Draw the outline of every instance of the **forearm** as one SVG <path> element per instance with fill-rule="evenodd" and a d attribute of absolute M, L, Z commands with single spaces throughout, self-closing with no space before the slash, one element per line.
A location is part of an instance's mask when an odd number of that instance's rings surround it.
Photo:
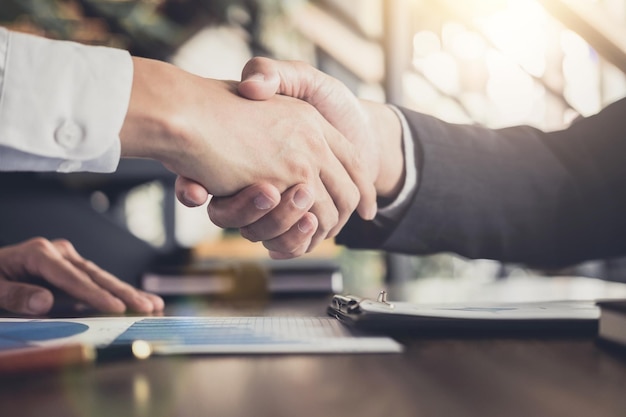
<path fill-rule="evenodd" d="M 405 111 L 418 145 L 420 168 L 419 188 L 403 218 L 382 228 L 351 221 L 340 240 L 348 245 L 374 247 L 415 254 L 453 252 L 472 258 L 487 258 L 538 265 L 561 265 L 594 258 L 615 256 L 624 253 L 624 228 L 620 219 L 626 207 L 626 197 L 619 190 L 626 176 L 626 170 L 621 157 L 626 151 L 626 133 L 622 115 L 625 104 L 621 103 L 594 117 L 577 123 L 564 132 L 544 133 L 526 126 L 494 131 L 480 127 L 451 125 L 427 116 Z"/>
<path fill-rule="evenodd" d="M 183 124 L 184 113 L 179 111 L 182 104 L 178 98 L 177 90 L 183 90 L 182 84 L 189 75 L 183 71 L 169 64 L 155 60 L 133 57 L 132 59 L 134 68 L 131 93 L 127 112 L 120 132 L 121 156 L 128 158 L 144 158 L 155 159 L 166 163 L 180 159 L 179 154 L 184 147 L 181 141 L 185 138 L 178 126 Z"/>
<path fill-rule="evenodd" d="M 377 146 L 377 154 L 380 158 L 380 167 L 378 175 L 375 181 L 375 186 L 378 198 L 387 201 L 393 200 L 399 193 L 404 183 L 405 171 L 402 137 L 403 137 L 401 124 L 398 116 L 388 105 L 361 100 L 361 105 L 364 110 Z"/>

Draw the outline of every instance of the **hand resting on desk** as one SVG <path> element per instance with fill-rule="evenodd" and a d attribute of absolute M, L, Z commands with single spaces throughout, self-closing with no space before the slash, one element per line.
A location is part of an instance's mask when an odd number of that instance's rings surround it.
<path fill-rule="evenodd" d="M 19 244 L 0 248 L 0 308 L 14 313 L 30 315 L 41 315 L 49 312 L 55 300 L 52 292 L 45 288 L 27 282 L 34 278 L 40 278 L 59 288 L 78 300 L 87 304 L 102 312 L 111 313 L 123 313 L 127 308 L 142 313 L 149 313 L 161 311 L 165 305 L 160 297 L 136 289 L 80 256 L 71 243 L 65 240 L 56 240 L 50 241 L 44 238 L 34 238 Z"/>

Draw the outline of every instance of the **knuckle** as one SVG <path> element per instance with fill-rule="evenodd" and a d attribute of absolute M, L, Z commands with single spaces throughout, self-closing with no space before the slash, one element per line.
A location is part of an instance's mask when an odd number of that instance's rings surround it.
<path fill-rule="evenodd" d="M 336 227 L 332 228 L 328 233 L 326 236 L 326 239 L 333 238 L 337 236 L 345 223 L 346 222 L 339 222 Z"/>
<path fill-rule="evenodd" d="M 340 213 L 340 217 L 347 214 L 348 215 L 352 213 L 357 206 L 360 200 L 360 193 L 358 189 L 355 185 L 345 188 L 342 200 L 337 202 L 337 208 Z"/>
<path fill-rule="evenodd" d="M 65 239 L 56 239 L 51 242 L 54 244 L 55 248 L 56 247 L 63 250 L 73 250 L 74 248 L 70 241 L 69 241 Z"/>
<path fill-rule="evenodd" d="M 292 177 L 297 179 L 297 182 L 307 182 L 307 183 L 313 179 L 315 175 L 314 170 L 311 165 L 309 158 L 303 154 L 299 155 L 293 155 L 287 163 L 287 167 Z"/>
<path fill-rule="evenodd" d="M 25 243 L 25 247 L 33 253 L 41 254 L 50 253 L 54 251 L 54 247 L 53 243 L 46 239 L 42 237 L 37 237 L 29 240 Z"/>
<path fill-rule="evenodd" d="M 255 232 L 252 227 L 247 226 L 245 227 L 240 228 L 240 233 L 242 237 L 252 242 L 257 242 L 260 240 Z"/>
<path fill-rule="evenodd" d="M 368 166 L 366 163 L 365 158 L 362 152 L 360 151 L 356 151 L 351 154 L 351 164 L 355 172 L 360 175 L 368 170 Z"/>
<path fill-rule="evenodd" d="M 86 271 L 93 271 L 97 269 L 100 269 L 93 262 L 83 258 L 78 259 L 72 261 L 78 268 L 83 270 Z"/>
<path fill-rule="evenodd" d="M 301 116 L 304 121 L 293 128 L 293 135 L 303 141 L 306 151 L 320 151 L 326 148 L 326 141 L 321 129 L 320 128 L 320 124 L 324 119 L 311 105 L 303 104 L 299 109 Z"/>
<path fill-rule="evenodd" d="M 308 145 L 315 154 L 316 155 L 325 152 L 327 149 L 327 144 L 323 136 L 314 131 L 307 134 L 306 136 Z"/>
<path fill-rule="evenodd" d="M 315 234 L 316 236 L 320 236 L 323 238 L 325 238 L 338 222 L 338 217 L 336 216 L 331 217 L 333 218 L 328 218 L 328 217 L 323 220 L 320 220 L 317 231 Z"/>

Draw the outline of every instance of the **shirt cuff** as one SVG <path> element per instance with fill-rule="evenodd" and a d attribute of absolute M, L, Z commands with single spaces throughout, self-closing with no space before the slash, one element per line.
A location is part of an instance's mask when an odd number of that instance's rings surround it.
<path fill-rule="evenodd" d="M 404 184 L 396 199 L 389 204 L 383 207 L 379 207 L 377 216 L 388 221 L 397 221 L 403 214 L 410 203 L 417 189 L 417 170 L 415 162 L 415 146 L 412 134 L 405 117 L 401 111 L 393 105 L 388 105 L 396 114 L 400 120 L 402 131 L 402 138 L 405 169 L 405 175 Z"/>
<path fill-rule="evenodd" d="M 71 172 L 76 171 L 111 172 L 117 168 L 120 156 L 119 134 L 127 112 L 132 87 L 133 71 L 132 61 L 129 52 L 113 48 L 82 45 L 74 42 L 52 40 L 10 31 L 0 27 L 0 170 L 19 170 Z"/>

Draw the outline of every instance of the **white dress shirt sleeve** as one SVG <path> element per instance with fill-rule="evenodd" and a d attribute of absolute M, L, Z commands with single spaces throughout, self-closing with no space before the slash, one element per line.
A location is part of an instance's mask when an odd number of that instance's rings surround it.
<path fill-rule="evenodd" d="M 403 186 L 397 197 L 388 205 L 379 208 L 377 215 L 387 220 L 395 221 L 400 218 L 410 203 L 417 189 L 418 175 L 415 160 L 415 146 L 414 139 L 405 117 L 399 109 L 391 105 L 389 107 L 395 112 L 401 122 L 405 172 L 405 178 Z"/>
<path fill-rule="evenodd" d="M 111 48 L 81 45 L 73 42 L 51 40 L 35 36 L 13 32 L 0 27 L 0 171 L 48 171 L 71 172 L 77 171 L 112 172 L 117 168 L 120 156 L 120 146 L 119 135 L 129 104 L 133 73 L 132 59 L 127 51 Z"/>

